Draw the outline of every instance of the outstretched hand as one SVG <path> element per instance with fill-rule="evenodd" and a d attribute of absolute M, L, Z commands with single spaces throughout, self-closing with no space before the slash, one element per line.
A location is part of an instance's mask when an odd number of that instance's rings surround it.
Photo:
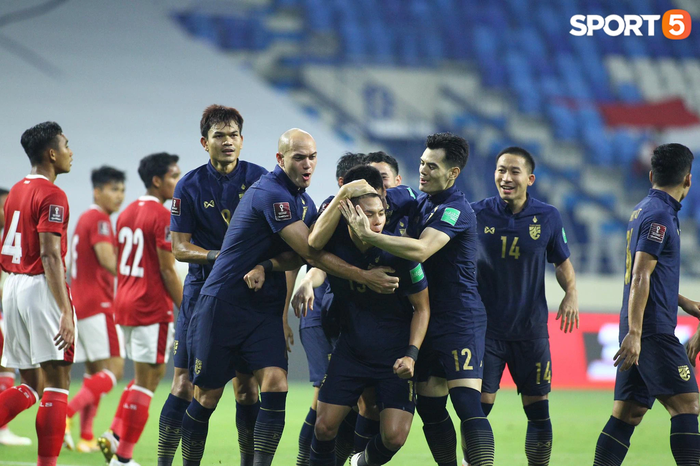
<path fill-rule="evenodd" d="M 357 236 L 362 240 L 373 233 L 370 228 L 369 220 L 360 206 L 354 206 L 350 200 L 345 200 L 340 202 L 339 208 L 346 222 Z"/>

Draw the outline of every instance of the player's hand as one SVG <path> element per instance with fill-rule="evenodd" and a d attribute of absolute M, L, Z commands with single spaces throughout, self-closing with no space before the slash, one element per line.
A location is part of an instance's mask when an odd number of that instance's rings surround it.
<path fill-rule="evenodd" d="M 393 371 L 400 378 L 404 379 L 408 379 L 412 378 L 414 374 L 414 370 L 415 362 L 412 358 L 408 356 L 403 356 L 405 357 L 397 359 L 393 367 Z"/>
<path fill-rule="evenodd" d="M 363 275 L 365 279 L 363 284 L 367 286 L 372 290 L 378 293 L 385 294 L 391 294 L 399 287 L 399 278 L 388 274 L 396 271 L 389 267 L 379 267 L 368 270 L 363 270 Z"/>
<path fill-rule="evenodd" d="M 62 313 L 59 323 L 59 331 L 54 338 L 54 344 L 59 350 L 63 350 L 73 345 L 75 336 L 75 330 L 72 311 L 69 313 Z"/>
<path fill-rule="evenodd" d="M 691 363 L 694 368 L 695 366 L 697 357 L 700 352 L 700 333 L 698 330 L 700 330 L 700 327 L 699 327 L 694 334 L 685 345 L 686 352 Z"/>
<path fill-rule="evenodd" d="M 265 271 L 261 265 L 257 265 L 255 268 L 250 271 L 243 277 L 248 287 L 256 292 L 261 289 L 265 281 Z"/>
<path fill-rule="evenodd" d="M 294 342 L 294 337 L 293 332 L 291 328 L 288 323 L 284 322 L 284 330 L 286 346 L 287 352 L 289 353 L 292 351 L 291 346 L 293 346 Z"/>
<path fill-rule="evenodd" d="M 348 225 L 360 239 L 364 240 L 365 238 L 373 233 L 370 228 L 369 220 L 360 206 L 354 206 L 350 200 L 345 200 L 340 202 L 339 208 Z"/>
<path fill-rule="evenodd" d="M 630 335 L 629 332 L 623 340 L 619 350 L 617 352 L 614 357 L 614 367 L 620 366 L 620 371 L 625 371 L 630 369 L 634 365 L 638 365 L 639 356 L 641 352 L 641 336 Z"/>
<path fill-rule="evenodd" d="M 560 329 L 565 333 L 573 332 L 574 324 L 577 330 L 579 327 L 579 313 L 576 290 L 571 292 L 567 292 L 560 305 L 556 318 L 557 320 L 561 319 L 560 325 Z"/>
<path fill-rule="evenodd" d="M 368 194 L 375 193 L 376 195 L 376 191 L 365 179 L 360 179 L 344 184 L 340 189 L 338 194 L 341 199 L 349 199 L 363 195 Z"/>
<path fill-rule="evenodd" d="M 306 317 L 309 310 L 313 310 L 314 299 L 315 297 L 311 283 L 305 280 L 303 280 L 292 298 L 291 304 L 295 314 L 298 317 Z"/>

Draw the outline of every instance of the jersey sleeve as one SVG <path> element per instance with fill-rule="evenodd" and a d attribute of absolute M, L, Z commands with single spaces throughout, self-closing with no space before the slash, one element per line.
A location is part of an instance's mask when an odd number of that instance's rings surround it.
<path fill-rule="evenodd" d="M 68 222 L 68 217 L 69 213 L 67 197 L 63 191 L 59 189 L 53 189 L 40 201 L 39 210 L 39 217 L 37 227 L 37 232 L 50 232 L 60 234 L 63 232 L 64 224 Z"/>
<path fill-rule="evenodd" d="M 307 211 L 305 215 L 304 221 L 309 228 L 315 222 L 319 214 L 317 210 L 316 205 L 310 197 L 307 200 L 307 207 L 308 205 Z"/>
<path fill-rule="evenodd" d="M 296 208 L 293 196 L 288 192 L 281 190 L 270 191 L 266 190 L 259 190 L 253 202 L 254 208 L 261 213 L 274 233 L 278 233 L 286 227 L 298 221 L 302 220 Z"/>
<path fill-rule="evenodd" d="M 410 215 L 415 209 L 417 205 L 417 197 L 411 188 L 407 186 L 401 185 L 396 187 L 388 189 L 386 192 L 386 198 L 388 206 L 388 210 L 392 211 L 392 215 L 402 217 Z"/>
<path fill-rule="evenodd" d="M 641 222 L 636 251 L 642 251 L 652 255 L 657 259 L 663 250 L 669 238 L 669 230 L 674 228 L 674 224 L 670 216 L 664 212 L 653 212 Z"/>
<path fill-rule="evenodd" d="M 325 210 L 335 197 L 336 196 L 332 195 L 325 199 L 321 204 L 318 210 L 318 216 L 320 216 Z"/>
<path fill-rule="evenodd" d="M 451 240 L 460 233 L 476 223 L 476 218 L 472 210 L 468 204 L 457 203 L 441 205 L 425 223 L 425 228 L 429 227 L 447 234 Z"/>
<path fill-rule="evenodd" d="M 570 252 L 568 247 L 566 235 L 560 213 L 555 209 L 551 217 L 551 236 L 547 246 L 547 262 L 555 264 L 560 264 L 570 257 Z"/>
<path fill-rule="evenodd" d="M 422 265 L 417 262 L 402 260 L 401 266 L 402 272 L 400 278 L 400 283 L 402 283 L 402 292 L 401 294 L 405 296 L 415 294 L 427 288 L 428 284 Z"/>
<path fill-rule="evenodd" d="M 111 224 L 109 220 L 104 218 L 98 217 L 94 223 L 89 229 L 89 238 L 88 238 L 90 246 L 93 246 L 98 243 L 103 242 L 114 243 L 114 236 Z"/>
<path fill-rule="evenodd" d="M 188 193 L 184 188 L 184 184 L 181 180 L 176 186 L 171 206 L 170 225 L 170 229 L 173 231 L 193 234 L 196 228 L 196 220 L 194 206 L 191 198 Z"/>
<path fill-rule="evenodd" d="M 171 238 L 170 216 L 167 211 L 159 206 L 159 208 L 163 213 L 159 212 L 154 223 L 156 243 L 157 248 L 167 251 L 172 251 Z"/>

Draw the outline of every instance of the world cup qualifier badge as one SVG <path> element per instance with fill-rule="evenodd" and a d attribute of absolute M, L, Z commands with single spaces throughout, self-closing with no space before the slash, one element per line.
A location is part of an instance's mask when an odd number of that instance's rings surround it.
<path fill-rule="evenodd" d="M 174 216 L 180 216 L 181 214 L 181 199 L 179 198 L 174 198 L 172 199 L 171 210 L 171 214 Z"/>
<path fill-rule="evenodd" d="M 50 205 L 48 222 L 57 223 L 64 223 L 64 207 L 57 205 Z"/>
<path fill-rule="evenodd" d="M 102 236 L 109 236 L 111 232 L 110 223 L 106 221 L 99 221 L 98 224 L 98 234 Z"/>
<path fill-rule="evenodd" d="M 292 216 L 289 202 L 279 202 L 273 204 L 273 208 L 275 216 L 275 221 L 282 221 L 291 220 Z"/>

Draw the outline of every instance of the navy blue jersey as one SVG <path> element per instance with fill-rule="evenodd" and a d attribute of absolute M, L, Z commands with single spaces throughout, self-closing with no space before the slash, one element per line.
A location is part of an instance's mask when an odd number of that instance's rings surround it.
<path fill-rule="evenodd" d="M 643 337 L 655 334 L 673 334 L 677 323 L 678 301 L 680 270 L 680 228 L 677 214 L 682 205 L 668 194 L 659 190 L 651 189 L 648 195 L 635 208 L 630 218 L 627 230 L 627 241 L 623 301 L 620 318 L 620 342 L 629 331 L 628 312 L 630 285 L 636 252 L 643 251 L 655 257 L 658 261 L 650 279 L 649 295 L 644 312 L 642 333 Z"/>
<path fill-rule="evenodd" d="M 403 208 L 417 201 L 416 195 L 409 186 L 401 185 L 394 188 L 390 188 L 386 192 L 387 209 L 386 210 L 386 224 L 384 230 L 403 236 L 407 235 L 409 216 L 409 212 Z"/>
<path fill-rule="evenodd" d="M 255 164 L 240 160 L 235 169 L 227 175 L 220 174 L 209 162 L 187 173 L 177 184 L 172 201 L 170 231 L 192 234 L 190 243 L 208 250 L 220 250 L 229 222 L 245 191 L 268 170 Z M 212 265 L 190 263 L 188 274 L 185 280 L 185 288 L 201 287 L 211 271 Z"/>
<path fill-rule="evenodd" d="M 328 277 L 338 309 L 341 313 L 341 333 L 338 344 L 362 361 L 375 361 L 378 366 L 392 365 L 397 357 L 402 357 L 409 342 L 411 322 L 414 310 L 407 296 L 425 290 L 428 284 L 420 264 L 396 257 L 375 247 L 363 252 L 353 243 L 346 224 L 341 222 L 324 249 L 352 265 L 365 270 L 375 267 L 387 266 L 392 267 L 400 280 L 398 289 L 392 294 L 378 294 L 364 285 L 330 275 Z"/>
<path fill-rule="evenodd" d="M 462 192 L 454 186 L 442 192 L 432 196 L 422 193 L 415 202 L 415 207 L 406 209 L 410 202 L 401 205 L 402 212 L 409 212 L 408 235 L 418 239 L 426 228 L 432 228 L 447 234 L 451 240 L 423 264 L 430 288 L 430 300 L 431 316 L 436 316 L 442 323 L 450 320 L 441 318 L 442 314 L 452 316 L 465 322 L 483 322 L 486 318 L 484 308 L 477 288 L 476 271 L 477 243 L 476 220 L 473 210 Z M 446 329 L 438 329 L 433 326 L 430 330 L 431 335 Z"/>
<path fill-rule="evenodd" d="M 548 317 L 548 307 L 546 302 L 544 277 L 547 263 L 559 264 L 566 260 L 570 255 L 560 215 L 556 208 L 528 196 L 522 210 L 514 216 L 505 201 L 498 197 L 493 197 L 471 204 L 476 216 L 479 245 L 477 265 L 478 289 L 488 316 L 487 337 L 500 340 L 528 340 L 548 337 L 547 323 Z"/>
<path fill-rule="evenodd" d="M 271 259 L 284 252 L 291 250 L 278 233 L 286 227 L 300 220 L 310 225 L 315 218 L 316 208 L 310 196 L 292 182 L 278 165 L 273 171 L 263 176 L 247 190 L 234 214 L 224 239 L 220 254 L 200 294 L 216 297 L 239 309 L 251 310 L 264 313 L 282 314 L 286 292 L 285 272 L 268 272 L 263 287 L 257 292 L 250 290 L 243 280 L 244 275 L 264 260 Z"/>

